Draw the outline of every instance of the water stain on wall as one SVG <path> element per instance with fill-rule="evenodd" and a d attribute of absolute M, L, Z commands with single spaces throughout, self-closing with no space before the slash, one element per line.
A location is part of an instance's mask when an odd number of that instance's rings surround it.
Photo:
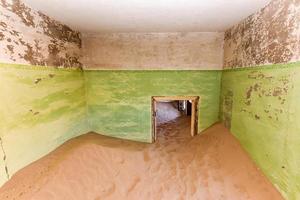
<path fill-rule="evenodd" d="M 2 62 L 11 63 L 17 63 L 35 65 L 62 66 L 67 67 L 81 67 L 82 65 L 79 60 L 81 51 L 81 37 L 79 32 L 74 31 L 67 26 L 51 19 L 47 16 L 40 12 L 35 11 L 28 7 L 19 0 L 7 1 L 9 0 L 0 0 L 0 58 Z"/>
<path fill-rule="evenodd" d="M 300 60 L 300 1 L 296 0 L 273 0 L 272 2 L 260 11 L 250 16 L 240 23 L 226 31 L 225 35 L 224 52 L 224 68 L 232 68 L 250 66 L 255 66 L 269 64 L 286 63 Z"/>

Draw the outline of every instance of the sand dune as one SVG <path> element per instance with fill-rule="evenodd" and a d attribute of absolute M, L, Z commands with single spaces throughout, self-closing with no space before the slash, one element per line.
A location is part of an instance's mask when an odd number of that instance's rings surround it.
<path fill-rule="evenodd" d="M 234 200 L 271 200 L 282 199 L 280 195 L 256 167 L 230 133 L 220 124 L 213 126 L 202 135 L 191 138 L 189 132 L 189 118 L 182 117 L 168 123 L 163 124 L 158 127 L 158 141 L 154 144 L 145 144 L 106 137 L 91 133 L 72 139 L 50 154 L 20 171 L 0 189 L 0 200 L 8 199 L 23 200 L 27 199 L 38 200 L 119 200 L 129 199 L 134 200 L 158 200 L 162 199 L 169 200 L 219 200 L 223 199 Z"/>
<path fill-rule="evenodd" d="M 177 102 L 156 102 L 157 113 L 157 117 L 156 122 L 157 120 L 157 125 L 160 125 L 176 119 L 183 115 L 183 113 L 179 111 L 178 112 L 177 106 Z"/>

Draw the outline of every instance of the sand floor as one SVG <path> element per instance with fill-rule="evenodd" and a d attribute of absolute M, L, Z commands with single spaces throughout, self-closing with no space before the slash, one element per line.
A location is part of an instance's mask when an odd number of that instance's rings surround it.
<path fill-rule="evenodd" d="M 189 128 L 190 119 L 185 116 L 158 126 L 158 141 L 154 144 L 146 144 L 110 138 L 91 133 L 72 139 L 48 155 L 20 171 L 0 189 L 0 200 L 10 199 L 21 200 L 27 199 L 40 200 L 100 200 L 104 199 L 121 200 L 127 199 L 134 200 L 158 200 L 162 199 L 169 200 L 221 200 L 225 199 L 232 200 L 272 200 L 283 199 L 280 195 L 256 167 L 231 134 L 220 123 L 206 130 L 204 134 L 191 138 Z"/>

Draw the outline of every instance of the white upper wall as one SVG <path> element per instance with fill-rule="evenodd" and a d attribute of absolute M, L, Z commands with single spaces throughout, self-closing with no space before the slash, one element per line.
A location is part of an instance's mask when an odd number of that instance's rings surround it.
<path fill-rule="evenodd" d="M 271 0 L 23 0 L 23 2 L 34 8 L 67 25 L 82 32 L 92 32 L 97 33 L 102 32 L 207 32 L 224 31 L 256 11 L 268 4 Z"/>
<path fill-rule="evenodd" d="M 198 33 L 195 32 L 191 33 L 118 33 L 96 34 L 83 34 L 82 39 L 83 56 L 81 61 L 85 68 L 94 69 L 114 69 L 155 70 L 159 69 L 182 70 L 222 70 L 223 62 L 223 48 L 224 34 L 216 32 L 200 32 Z"/>

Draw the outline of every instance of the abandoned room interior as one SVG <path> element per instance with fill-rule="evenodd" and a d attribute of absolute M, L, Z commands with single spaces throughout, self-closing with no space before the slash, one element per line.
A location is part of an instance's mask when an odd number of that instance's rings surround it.
<path fill-rule="evenodd" d="M 0 0 L 0 200 L 201 200 L 300 200 L 300 0 L 117 0 Z"/>

